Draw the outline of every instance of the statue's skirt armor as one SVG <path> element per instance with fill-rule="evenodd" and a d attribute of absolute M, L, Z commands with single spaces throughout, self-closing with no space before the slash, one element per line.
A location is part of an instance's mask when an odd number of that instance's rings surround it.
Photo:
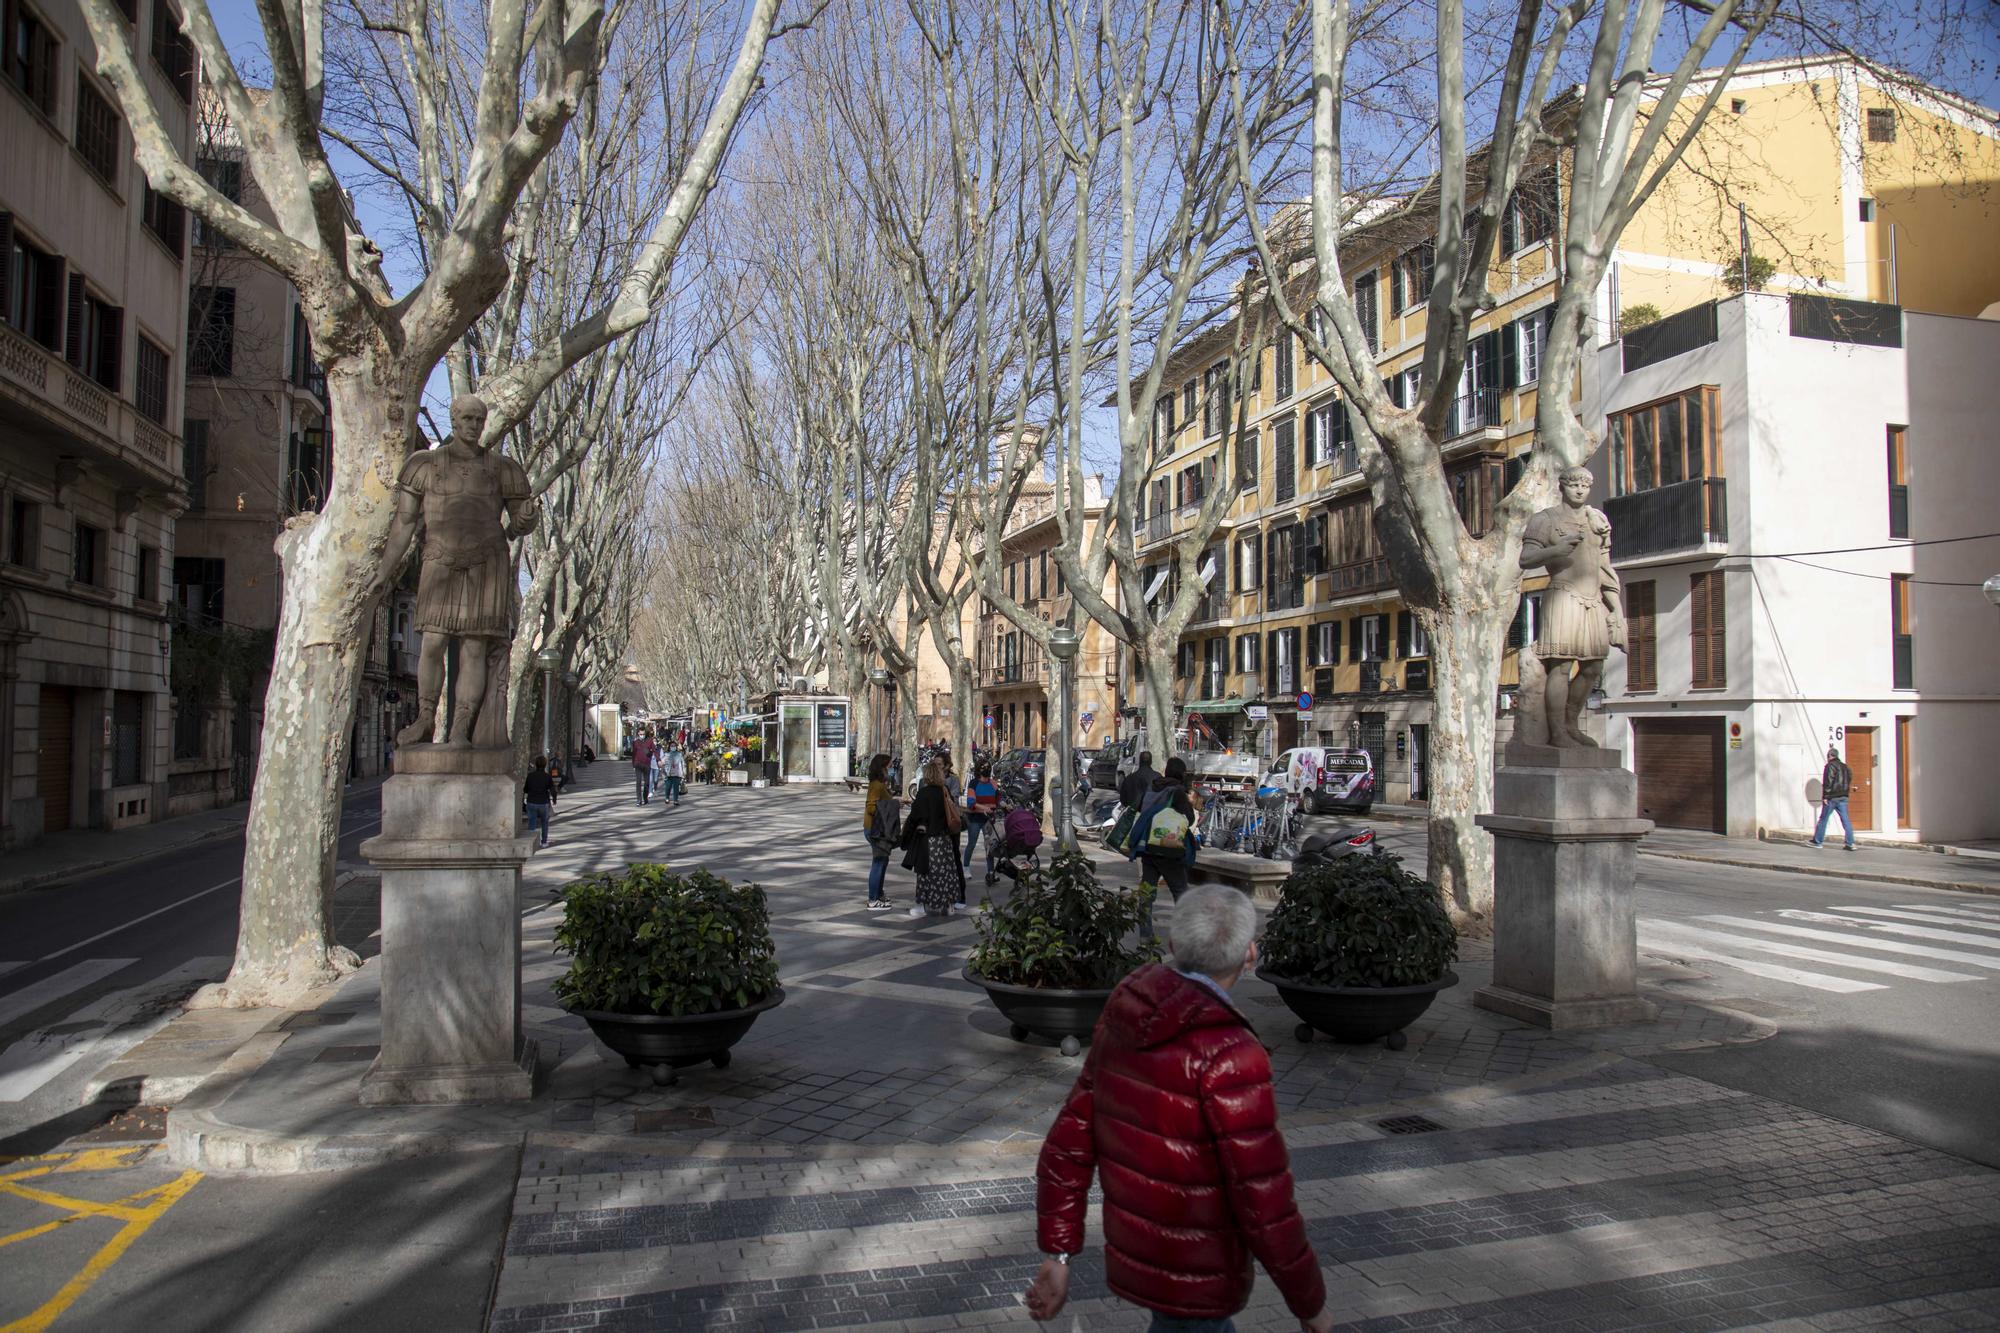
<path fill-rule="evenodd" d="M 1525 535 L 1528 540 L 1550 543 L 1574 531 L 1581 538 L 1575 548 L 1546 565 L 1551 581 L 1542 598 L 1533 651 L 1539 659 L 1606 659 L 1610 650 L 1610 625 L 1602 592 L 1617 587 L 1610 560 L 1610 534 L 1608 521 L 1598 510 L 1587 508 L 1574 515 L 1557 506 L 1531 516 Z"/>
<path fill-rule="evenodd" d="M 419 581 L 413 628 L 421 633 L 512 638 L 516 612 L 510 551 L 501 527 L 502 513 L 512 487 L 502 483 L 501 469 L 478 457 L 463 459 L 447 448 L 415 455 L 406 466 L 401 485 L 422 497 L 425 532 L 423 574 Z"/>

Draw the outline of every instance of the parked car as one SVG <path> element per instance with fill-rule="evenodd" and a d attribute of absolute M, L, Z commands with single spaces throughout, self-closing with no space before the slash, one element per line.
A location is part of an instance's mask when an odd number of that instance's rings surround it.
<path fill-rule="evenodd" d="M 1376 779 L 1371 757 L 1367 750 L 1327 747 L 1298 747 L 1277 756 L 1264 780 L 1267 786 L 1284 788 L 1298 800 L 1301 811 L 1314 814 L 1337 810 L 1366 813 L 1371 809 L 1376 789 Z"/>
<path fill-rule="evenodd" d="M 1046 751 L 1042 749 L 1016 748 L 1005 753 L 993 766 L 993 781 L 1002 788 L 1017 784 L 1023 786 L 1038 805 L 1042 800 L 1045 792 Z"/>

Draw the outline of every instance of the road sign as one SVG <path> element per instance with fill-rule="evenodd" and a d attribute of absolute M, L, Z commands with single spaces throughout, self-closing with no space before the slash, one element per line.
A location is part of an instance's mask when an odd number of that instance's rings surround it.
<path fill-rule="evenodd" d="M 1261 705 L 1248 705 L 1245 710 L 1247 718 L 1252 721 L 1262 721 L 1268 719 L 1268 707 Z"/>
<path fill-rule="evenodd" d="M 994 716 L 990 713 L 987 713 L 984 718 L 984 726 L 989 729 L 993 728 L 995 724 Z"/>
<path fill-rule="evenodd" d="M 1312 695 L 1307 692 L 1302 692 L 1297 697 L 1296 704 L 1298 711 L 1305 714 L 1313 709 L 1314 703 Z"/>

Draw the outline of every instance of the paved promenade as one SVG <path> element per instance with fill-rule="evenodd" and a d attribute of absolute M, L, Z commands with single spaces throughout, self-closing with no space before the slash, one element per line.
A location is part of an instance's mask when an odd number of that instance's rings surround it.
<path fill-rule="evenodd" d="M 555 847 L 534 862 L 524 893 L 527 1016 L 553 1070 L 545 1096 L 515 1108 L 362 1110 L 351 1097 L 377 1039 L 377 993 L 371 968 L 289 1028 L 264 1064 L 211 1086 L 175 1114 L 174 1149 L 195 1166 L 329 1167 L 488 1145 L 518 1144 L 522 1157 L 489 1320 L 494 1333 L 574 1330 L 1032 1327 L 1017 1301 L 1035 1266 L 1032 1169 L 1039 1140 L 1078 1066 L 1047 1044 L 1014 1042 L 982 996 L 959 977 L 973 922 L 865 913 L 857 799 L 845 793 L 696 789 L 681 809 L 633 806 L 616 767 L 600 765 L 559 813 Z M 1238 994 L 1271 1051 L 1302 1204 L 1344 1328 L 1989 1328 L 2000 1313 L 2000 1182 L 1985 1168 L 1872 1131 L 1654 1067 L 1649 1055 L 1758 1042 L 1774 1030 L 1765 1019 L 1658 991 L 1660 1023 L 1559 1037 L 1472 1008 L 1469 995 L 1490 970 L 1484 947 L 1467 945 L 1460 981 L 1411 1032 L 1407 1050 L 1300 1043 L 1274 992 L 1252 978 Z M 635 857 L 708 867 L 768 886 L 787 1002 L 760 1020 L 727 1070 L 693 1069 L 665 1089 L 608 1054 L 553 999 L 552 894 L 568 877 Z M 1107 1296 L 1095 1249 L 1082 1260 L 1063 1330 L 1144 1328 L 1144 1316 Z M 1296 1328 L 1261 1280 L 1243 1330 Z M 908 900 L 907 874 L 892 870 L 892 893 Z"/>

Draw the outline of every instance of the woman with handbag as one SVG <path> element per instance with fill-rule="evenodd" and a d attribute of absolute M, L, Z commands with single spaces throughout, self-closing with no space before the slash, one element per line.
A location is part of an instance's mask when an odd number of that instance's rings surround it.
<path fill-rule="evenodd" d="M 907 852 L 903 865 L 917 873 L 916 906 L 909 911 L 913 918 L 968 910 L 961 901 L 964 883 L 958 852 L 958 838 L 963 819 L 948 791 L 946 766 L 942 760 L 934 760 L 923 769 L 923 780 L 906 820 L 901 844 Z"/>

